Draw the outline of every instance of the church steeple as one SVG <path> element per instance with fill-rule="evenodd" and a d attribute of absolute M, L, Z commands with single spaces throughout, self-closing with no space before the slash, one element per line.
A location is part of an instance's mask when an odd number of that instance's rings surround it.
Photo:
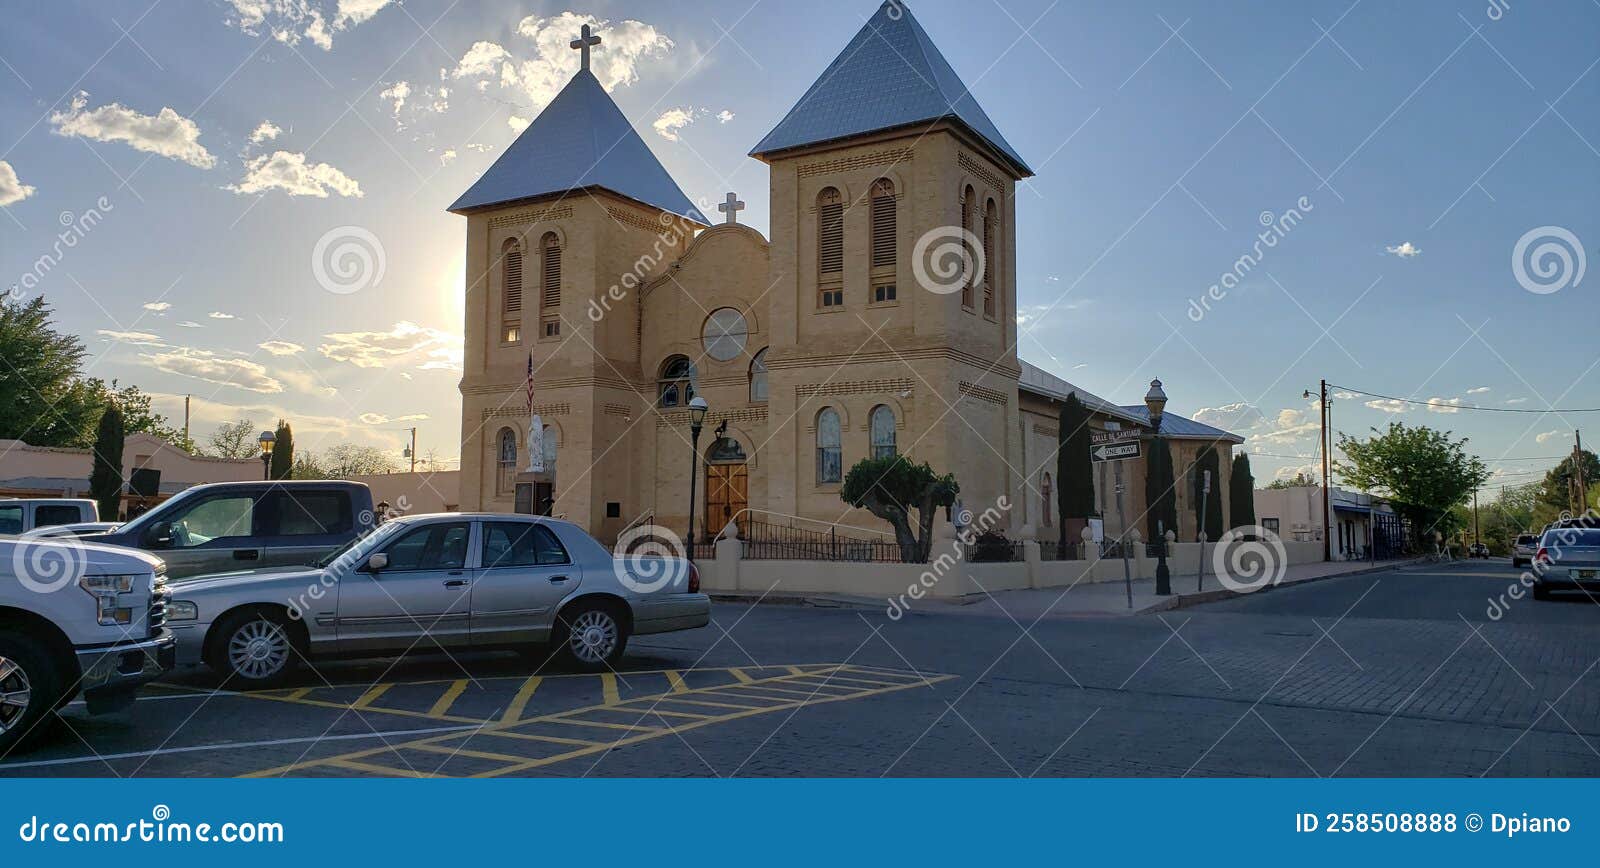
<path fill-rule="evenodd" d="M 602 42 L 586 24 L 579 38 L 571 42 L 572 48 L 581 52 L 581 69 L 509 148 L 448 210 L 460 215 L 516 202 L 592 188 L 601 188 L 652 207 L 709 226 L 709 221 L 680 189 L 590 70 L 590 48 Z"/>

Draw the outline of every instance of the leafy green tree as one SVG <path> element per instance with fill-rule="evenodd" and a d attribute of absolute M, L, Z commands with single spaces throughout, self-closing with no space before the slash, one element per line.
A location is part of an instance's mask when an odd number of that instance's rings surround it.
<path fill-rule="evenodd" d="M 323 465 L 318 456 L 309 450 L 298 450 L 295 455 L 295 461 L 291 472 L 293 479 L 302 480 L 321 480 L 333 478 Z"/>
<path fill-rule="evenodd" d="M 1232 527 L 1249 527 L 1257 524 L 1253 495 L 1254 491 L 1254 480 L 1250 465 L 1248 454 L 1242 452 L 1234 457 L 1229 480 L 1230 519 L 1228 523 Z"/>
<path fill-rule="evenodd" d="M 1161 539 L 1163 529 L 1177 531 L 1176 487 L 1170 441 L 1163 439 L 1159 450 L 1153 440 L 1146 467 L 1145 498 L 1147 509 L 1147 533 L 1150 540 Z"/>
<path fill-rule="evenodd" d="M 240 419 L 235 421 L 222 423 L 207 438 L 207 445 L 203 452 L 208 456 L 232 459 L 245 459 L 259 456 L 259 448 L 256 438 L 256 426 L 252 419 Z"/>
<path fill-rule="evenodd" d="M 932 543 L 932 528 L 939 508 L 952 506 L 960 488 L 953 475 L 939 475 L 926 463 L 914 466 L 903 455 L 863 459 L 846 474 L 841 487 L 841 499 L 852 507 L 863 508 L 892 525 L 904 563 L 926 563 Z M 911 512 L 914 508 L 917 514 L 914 529 Z"/>
<path fill-rule="evenodd" d="M 275 439 L 272 450 L 269 468 L 269 476 L 275 480 L 291 479 L 294 465 L 294 452 L 292 428 L 287 421 L 280 420 L 275 433 Z"/>
<path fill-rule="evenodd" d="M 86 351 L 77 337 L 55 331 L 51 322 L 51 309 L 41 295 L 22 302 L 0 293 L 0 439 L 17 439 L 41 446 L 84 446 L 82 434 L 93 431 L 101 416 L 76 376 Z"/>
<path fill-rule="evenodd" d="M 1540 487 L 1539 500 L 1551 508 L 1552 517 L 1556 517 L 1563 511 L 1571 511 L 1574 505 L 1571 494 L 1575 463 L 1570 454 L 1547 473 Z M 1600 460 L 1593 451 L 1585 450 L 1581 453 L 1581 469 L 1586 488 L 1600 481 Z M 1594 502 L 1587 500 L 1584 509 Z"/>
<path fill-rule="evenodd" d="M 348 443 L 341 443 L 329 449 L 319 458 L 315 459 L 323 472 L 320 477 L 302 477 L 297 474 L 295 478 L 345 479 L 356 476 L 385 474 L 398 472 L 399 466 L 390 454 L 379 448 Z"/>
<path fill-rule="evenodd" d="M 124 483 L 122 472 L 125 435 L 122 412 L 114 402 L 104 410 L 98 428 L 98 434 L 93 447 L 93 461 L 90 479 L 90 494 L 98 503 L 99 515 L 103 520 L 112 521 L 118 520 Z"/>
<path fill-rule="evenodd" d="M 1208 445 L 1201 450 L 1196 460 L 1191 502 L 1194 506 L 1197 530 L 1204 533 L 1208 541 L 1218 541 L 1225 530 L 1222 503 L 1222 481 L 1220 475 L 1220 460 L 1214 445 Z M 1206 493 L 1208 476 L 1210 492 Z"/>
<path fill-rule="evenodd" d="M 1074 392 L 1062 404 L 1059 416 L 1058 443 L 1056 478 L 1057 513 L 1061 550 L 1065 551 L 1069 541 L 1067 537 L 1067 523 L 1069 519 L 1087 519 L 1095 512 L 1094 493 L 1090 448 L 1091 438 L 1088 413 Z"/>
<path fill-rule="evenodd" d="M 1287 479 L 1276 479 L 1265 486 L 1265 490 L 1280 490 L 1292 488 L 1312 486 L 1319 486 L 1320 484 L 1317 480 L 1303 472 L 1297 472 L 1294 477 Z"/>
<path fill-rule="evenodd" d="M 1426 546 L 1436 531 L 1450 537 L 1460 526 L 1460 517 L 1452 509 L 1465 502 L 1490 476 L 1482 460 L 1466 452 L 1467 438 L 1453 439 L 1450 432 L 1441 432 L 1424 426 L 1410 427 L 1397 421 L 1384 430 L 1373 429 L 1373 436 L 1360 440 L 1341 433 L 1339 447 L 1350 461 L 1335 461 L 1334 468 L 1342 480 L 1363 491 L 1375 492 L 1387 497 L 1398 514 L 1410 520 L 1417 543 Z"/>

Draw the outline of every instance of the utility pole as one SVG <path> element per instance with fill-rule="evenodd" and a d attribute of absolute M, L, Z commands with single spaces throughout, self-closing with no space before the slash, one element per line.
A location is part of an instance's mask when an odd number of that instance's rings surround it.
<path fill-rule="evenodd" d="M 1324 378 L 1320 383 L 1320 392 L 1322 455 L 1323 512 L 1322 523 L 1325 562 L 1332 562 L 1332 550 L 1329 532 L 1331 516 L 1330 463 L 1330 444 L 1328 390 L 1328 383 Z"/>
<path fill-rule="evenodd" d="M 1475 488 L 1473 495 L 1473 512 L 1474 544 L 1481 542 L 1480 530 L 1479 529 L 1478 492 Z"/>
<path fill-rule="evenodd" d="M 1575 517 L 1587 512 L 1588 507 L 1587 500 L 1587 481 L 1584 477 L 1583 460 L 1583 452 L 1581 442 L 1581 430 L 1577 430 L 1575 434 L 1574 463 L 1574 478 L 1577 484 L 1578 510 L 1574 513 Z"/>
<path fill-rule="evenodd" d="M 411 444 L 409 452 L 410 456 L 410 472 L 414 474 L 416 471 L 416 440 L 417 428 L 413 426 L 410 430 L 411 438 Z"/>
<path fill-rule="evenodd" d="M 184 437 L 186 442 L 190 441 L 190 422 L 191 416 L 190 412 L 191 396 L 186 394 L 185 398 L 184 421 Z"/>

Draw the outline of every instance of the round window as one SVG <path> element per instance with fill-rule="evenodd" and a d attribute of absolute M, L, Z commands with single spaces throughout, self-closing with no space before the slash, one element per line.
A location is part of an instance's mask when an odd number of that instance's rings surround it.
<path fill-rule="evenodd" d="M 748 334 L 747 322 L 740 312 L 731 308 L 723 308 L 713 312 L 704 325 L 703 342 L 706 354 L 717 361 L 728 361 L 737 357 L 745 350 Z"/>

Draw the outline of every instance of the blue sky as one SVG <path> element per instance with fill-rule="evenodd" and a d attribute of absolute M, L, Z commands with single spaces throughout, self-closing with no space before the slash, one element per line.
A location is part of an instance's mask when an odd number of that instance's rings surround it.
<path fill-rule="evenodd" d="M 1164 379 L 1174 409 L 1246 434 L 1260 478 L 1312 463 L 1315 407 L 1299 396 L 1319 380 L 1438 405 L 1401 408 L 1351 394 L 1336 401 L 1335 427 L 1355 433 L 1397 419 L 1455 429 L 1488 458 L 1559 456 L 1587 415 L 1449 412 L 1455 403 L 1512 409 L 1598 407 L 1595 273 L 1571 284 L 1600 241 L 1600 2 L 1091 2 L 914 0 L 910 7 L 1010 141 L 1039 173 L 1018 194 L 1021 355 L 1117 403 L 1137 403 L 1152 376 Z M 176 417 L 184 394 L 194 394 L 198 435 L 227 418 L 292 419 L 302 444 L 322 448 L 345 438 L 395 449 L 416 424 L 421 452 L 456 457 L 464 220 L 443 211 L 499 154 L 577 65 L 565 45 L 581 16 L 602 24 L 595 69 L 678 183 L 697 201 L 716 202 L 732 188 L 749 204 L 743 220 L 766 230 L 766 167 L 746 156 L 877 7 L 874 2 L 386 2 L 378 0 L 32 3 L 6 11 L 0 49 L 0 283 L 53 301 L 61 324 L 90 345 L 93 374 L 141 385 Z M 360 227 L 382 248 L 382 280 L 346 293 L 327 291 L 312 262 L 320 238 L 341 227 Z M 1545 226 L 1574 262 L 1546 287 L 1512 268 L 1518 241 Z M 1296 226 L 1255 258 L 1262 217 L 1300 210 Z M 97 220 L 43 272 L 35 265 L 90 208 Z M 1527 482 L 1543 461 L 1496 461 L 1507 483 Z M 1221 290 L 1202 317 L 1192 307 L 1215 284 Z"/>

